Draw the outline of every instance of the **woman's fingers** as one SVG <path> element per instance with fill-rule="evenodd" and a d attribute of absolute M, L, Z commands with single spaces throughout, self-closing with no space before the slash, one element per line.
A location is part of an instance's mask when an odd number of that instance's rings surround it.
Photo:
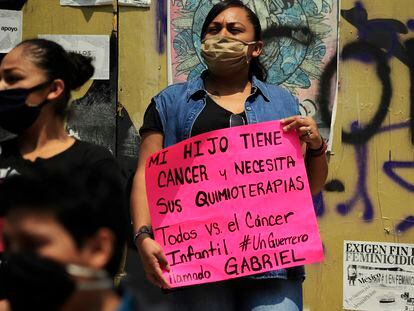
<path fill-rule="evenodd" d="M 292 116 L 281 120 L 281 124 L 283 125 L 283 131 L 286 132 L 293 130 L 296 130 L 301 140 L 309 144 L 311 148 L 317 149 L 322 143 L 322 138 L 319 133 L 317 125 L 313 118 L 309 116 L 304 117 L 300 116 Z"/>
<path fill-rule="evenodd" d="M 301 127 L 306 125 L 305 120 L 305 119 L 300 116 L 293 116 L 281 120 L 281 122 L 283 126 L 283 131 L 286 132 L 293 130 L 293 129 Z"/>
<path fill-rule="evenodd" d="M 167 282 L 163 275 L 163 270 L 169 271 L 170 270 L 167 259 L 162 251 L 159 252 L 155 254 L 155 255 L 157 259 L 157 265 L 156 270 L 158 277 L 159 281 L 161 284 L 161 286 L 160 287 L 165 289 L 170 288 L 171 288 L 170 284 Z"/>
<path fill-rule="evenodd" d="M 161 288 L 170 288 L 170 286 L 166 280 L 163 275 L 163 271 L 160 264 L 158 259 L 155 254 L 155 256 L 154 257 L 150 259 L 149 267 L 146 270 L 147 277 L 150 282 L 157 286 Z"/>
<path fill-rule="evenodd" d="M 162 251 L 160 251 L 160 252 L 156 254 L 156 256 L 160 265 L 161 268 L 167 271 L 171 270 L 170 269 L 167 259 Z"/>
<path fill-rule="evenodd" d="M 146 274 L 149 281 L 155 285 L 164 288 L 171 288 L 171 287 L 166 280 L 163 275 L 163 270 L 169 271 L 169 266 L 166 258 L 159 244 L 151 238 L 148 238 L 143 240 L 139 246 L 139 250 Z"/>

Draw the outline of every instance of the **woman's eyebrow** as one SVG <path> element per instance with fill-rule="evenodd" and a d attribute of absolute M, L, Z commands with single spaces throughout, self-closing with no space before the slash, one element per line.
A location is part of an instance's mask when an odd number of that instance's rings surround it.
<path fill-rule="evenodd" d="M 3 68 L 3 73 L 8 74 L 10 74 L 14 72 L 20 73 L 19 72 L 23 73 L 25 71 L 21 68 L 16 66 L 13 66 L 9 67 Z"/>
<path fill-rule="evenodd" d="M 240 26 L 245 27 L 243 23 L 236 21 L 234 22 L 227 22 L 227 25 L 234 26 Z"/>
<path fill-rule="evenodd" d="M 244 24 L 240 22 L 236 21 L 232 22 L 226 22 L 226 25 L 233 26 L 243 26 L 241 27 L 245 28 Z M 209 26 L 213 26 L 211 25 L 217 26 L 221 26 L 222 24 L 223 23 L 218 21 L 215 21 L 211 22 Z"/>

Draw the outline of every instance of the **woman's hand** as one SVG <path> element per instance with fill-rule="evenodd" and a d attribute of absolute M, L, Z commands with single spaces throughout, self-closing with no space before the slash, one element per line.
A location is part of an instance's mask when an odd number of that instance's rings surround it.
<path fill-rule="evenodd" d="M 142 261 L 144 270 L 149 281 L 160 288 L 167 289 L 172 288 L 163 276 L 163 270 L 169 271 L 169 266 L 166 258 L 160 245 L 156 241 L 149 237 L 144 237 L 138 240 L 137 243 L 138 250 Z"/>
<path fill-rule="evenodd" d="M 281 120 L 281 123 L 283 127 L 283 131 L 286 132 L 296 129 L 300 137 L 301 141 L 306 142 L 311 149 L 317 149 L 322 146 L 323 140 L 320 134 L 316 123 L 312 117 L 308 116 L 304 117 L 296 115 L 296 116 L 289 117 Z"/>

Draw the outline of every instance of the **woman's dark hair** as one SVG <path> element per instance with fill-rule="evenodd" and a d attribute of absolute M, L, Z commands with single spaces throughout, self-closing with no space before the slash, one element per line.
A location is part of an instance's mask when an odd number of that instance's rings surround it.
<path fill-rule="evenodd" d="M 65 87 L 64 93 L 62 98 L 55 106 L 56 114 L 63 118 L 67 117 L 68 111 L 68 103 L 70 99 L 70 92 L 82 86 L 94 73 L 94 68 L 92 64 L 92 58 L 84 56 L 80 54 L 72 52 L 68 52 L 59 44 L 49 40 L 43 39 L 29 39 L 22 42 L 18 45 L 24 47 L 24 53 L 29 56 L 34 63 L 35 64 L 46 72 L 48 80 L 50 82 L 56 79 L 61 79 L 64 81 Z"/>
<path fill-rule="evenodd" d="M 227 9 L 234 7 L 238 7 L 243 9 L 247 12 L 248 20 L 252 23 L 254 30 L 254 40 L 257 41 L 262 40 L 262 31 L 261 27 L 260 22 L 256 14 L 241 1 L 237 0 L 225 0 L 215 4 L 209 12 L 203 24 L 200 36 L 201 40 L 203 40 L 207 31 L 208 26 L 214 19 L 218 15 Z M 267 77 L 267 71 L 261 63 L 259 58 L 253 58 L 250 64 L 250 75 L 255 75 L 260 81 L 265 81 Z"/>
<path fill-rule="evenodd" d="M 2 200 L 0 207 L 0 215 L 6 215 L 14 210 L 23 210 L 32 213 L 49 213 L 64 227 L 74 240 L 80 249 L 87 240 L 95 235 L 100 228 L 107 228 L 112 232 L 115 238 L 113 255 L 105 268 L 110 275 L 114 276 L 119 270 L 126 238 L 128 224 L 126 220 L 126 214 L 124 194 L 119 174 L 113 171 L 108 171 L 85 165 L 74 168 L 71 172 L 63 171 L 53 173 L 40 169 L 28 175 L 16 175 L 8 178 L 0 184 L 0 196 Z"/>

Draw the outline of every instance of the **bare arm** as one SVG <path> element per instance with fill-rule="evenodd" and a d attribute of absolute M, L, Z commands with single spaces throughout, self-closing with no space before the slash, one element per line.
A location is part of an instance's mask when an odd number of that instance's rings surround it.
<path fill-rule="evenodd" d="M 306 167 L 308 176 L 309 183 L 312 195 L 315 195 L 322 191 L 325 184 L 328 173 L 328 167 L 326 157 L 324 153 L 323 155 L 316 157 L 310 157 Z"/>
<path fill-rule="evenodd" d="M 133 182 L 131 197 L 131 215 L 135 232 L 143 225 L 150 225 L 151 223 L 150 215 L 147 201 L 145 179 L 145 167 L 147 158 L 154 153 L 162 149 L 163 145 L 163 135 L 158 132 L 148 131 L 143 135 L 139 151 L 139 158 L 137 167 Z"/>
<path fill-rule="evenodd" d="M 151 221 L 147 199 L 145 180 L 145 167 L 147 158 L 152 154 L 162 149 L 163 145 L 163 134 L 153 131 L 149 131 L 143 135 L 139 152 L 139 158 L 136 173 L 134 177 L 131 195 L 131 215 L 135 232 L 143 226 L 147 226 L 151 225 Z M 137 247 L 148 279 L 154 284 L 163 288 L 170 288 L 169 284 L 162 275 L 162 269 L 169 269 L 167 261 L 161 247 L 157 242 L 147 235 L 143 235 L 135 241 Z"/>
<path fill-rule="evenodd" d="M 323 141 L 316 124 L 312 117 L 308 117 L 292 116 L 281 121 L 285 131 L 290 131 L 296 129 L 302 142 L 306 143 L 311 149 L 319 149 L 322 145 Z M 323 189 L 328 173 L 328 167 L 325 154 L 314 157 L 310 156 L 306 167 L 308 176 L 309 184 L 312 195 L 316 195 Z"/>

